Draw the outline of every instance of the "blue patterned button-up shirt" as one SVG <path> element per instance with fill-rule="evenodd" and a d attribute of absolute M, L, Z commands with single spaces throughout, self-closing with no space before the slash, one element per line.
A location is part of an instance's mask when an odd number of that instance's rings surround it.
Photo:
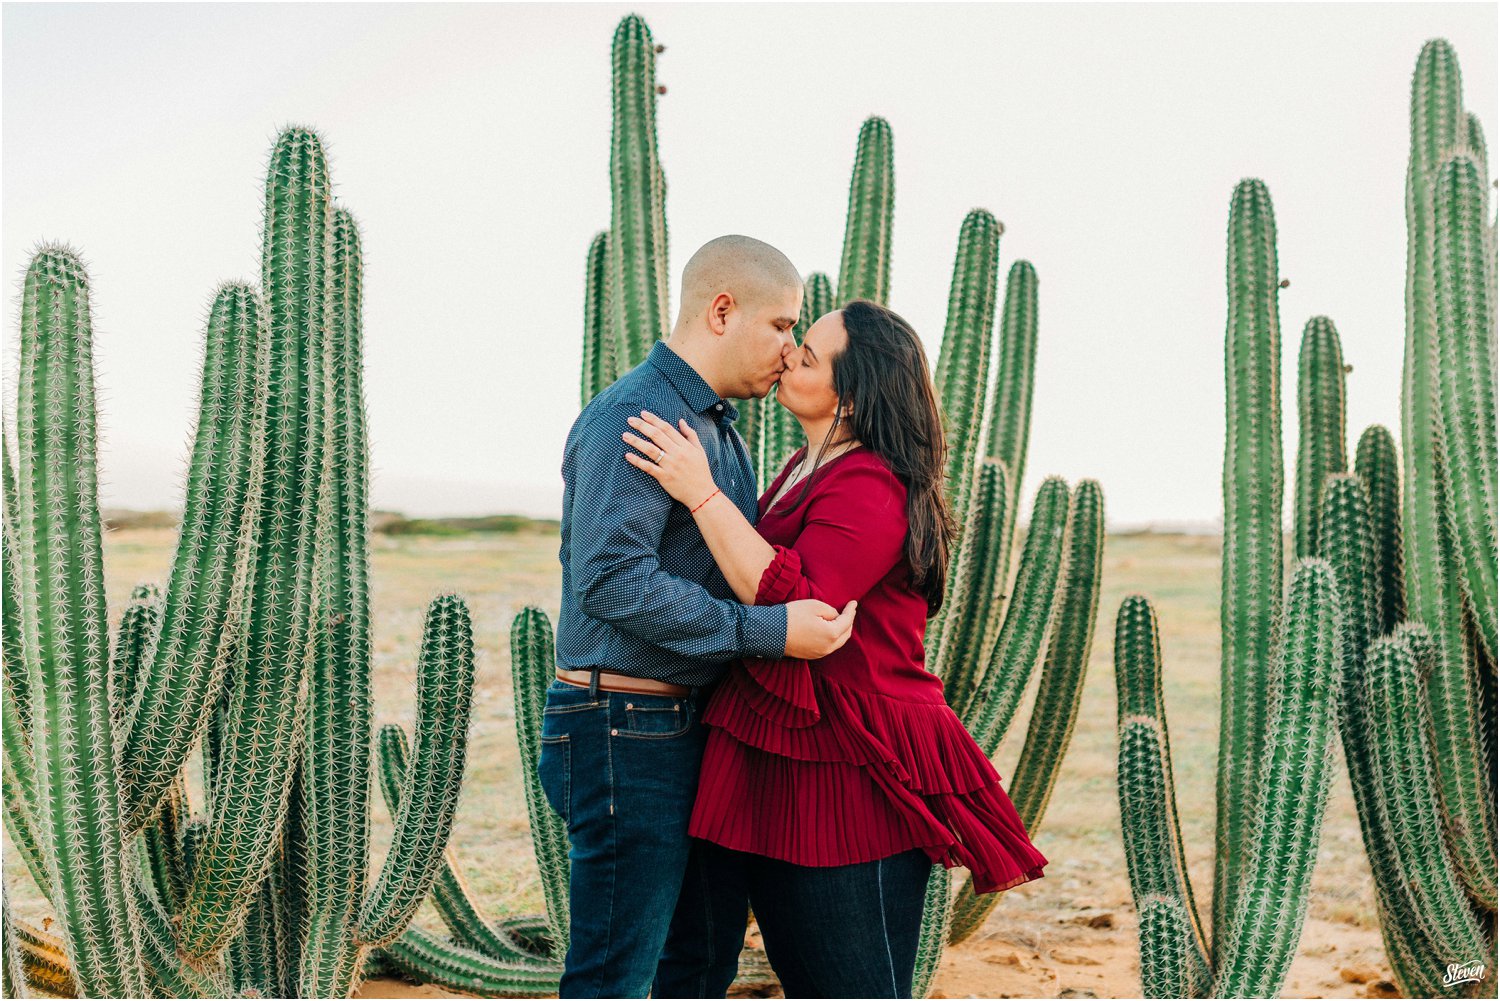
<path fill-rule="evenodd" d="M 716 483 L 753 524 L 757 517 L 757 486 L 744 442 L 733 426 L 738 410 L 718 395 L 690 365 L 660 341 L 645 360 L 595 397 L 576 420 L 566 441 L 562 471 L 565 485 L 560 548 L 563 582 L 557 644 L 557 663 L 567 669 L 600 667 L 610 671 L 686 685 L 707 685 L 718 679 L 730 660 L 740 656 L 779 657 L 784 653 L 787 617 L 784 605 L 746 606 L 736 601 L 686 506 L 672 500 L 655 478 L 625 461 L 627 418 L 648 409 L 675 427 L 680 417 L 689 421 L 705 448 Z"/>

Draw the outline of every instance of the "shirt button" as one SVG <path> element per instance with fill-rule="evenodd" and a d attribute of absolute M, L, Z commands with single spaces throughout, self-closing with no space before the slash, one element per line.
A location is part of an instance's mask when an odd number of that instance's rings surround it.
<path fill-rule="evenodd" d="M 715 410 L 721 412 L 723 411 L 724 407 L 722 403 L 715 405 Z"/>
<path fill-rule="evenodd" d="M 617 730 L 619 729 L 611 729 L 611 735 L 614 736 L 618 736 L 619 731 Z"/>

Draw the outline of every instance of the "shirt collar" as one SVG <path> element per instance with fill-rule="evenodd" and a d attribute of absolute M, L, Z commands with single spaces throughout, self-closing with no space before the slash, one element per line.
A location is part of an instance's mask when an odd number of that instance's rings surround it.
<path fill-rule="evenodd" d="M 648 361 L 663 374 L 692 409 L 697 413 L 707 413 L 716 419 L 721 416 L 732 422 L 738 417 L 738 411 L 734 405 L 717 394 L 694 368 L 662 341 L 656 341 L 648 356 Z"/>

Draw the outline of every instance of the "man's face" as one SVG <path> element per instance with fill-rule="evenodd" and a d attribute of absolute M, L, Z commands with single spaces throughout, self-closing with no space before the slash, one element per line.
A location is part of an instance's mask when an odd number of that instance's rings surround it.
<path fill-rule="evenodd" d="M 800 312 L 803 295 L 800 286 L 778 293 L 771 293 L 762 297 L 762 301 L 737 308 L 731 316 L 729 334 L 732 340 L 735 375 L 739 388 L 734 394 L 740 398 L 765 398 L 787 367 L 787 359 L 796 348 L 793 330 Z"/>

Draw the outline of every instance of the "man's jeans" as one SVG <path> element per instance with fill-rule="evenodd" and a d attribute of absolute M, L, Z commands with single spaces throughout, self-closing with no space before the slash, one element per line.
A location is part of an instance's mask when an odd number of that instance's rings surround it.
<path fill-rule="evenodd" d="M 697 690 L 689 697 L 594 692 L 554 680 L 546 695 L 538 770 L 543 790 L 553 808 L 566 820 L 570 843 L 571 937 L 559 997 L 645 998 L 650 990 L 682 885 L 691 843 L 686 831 L 695 797 L 706 733 L 700 717 L 707 696 Z"/>

